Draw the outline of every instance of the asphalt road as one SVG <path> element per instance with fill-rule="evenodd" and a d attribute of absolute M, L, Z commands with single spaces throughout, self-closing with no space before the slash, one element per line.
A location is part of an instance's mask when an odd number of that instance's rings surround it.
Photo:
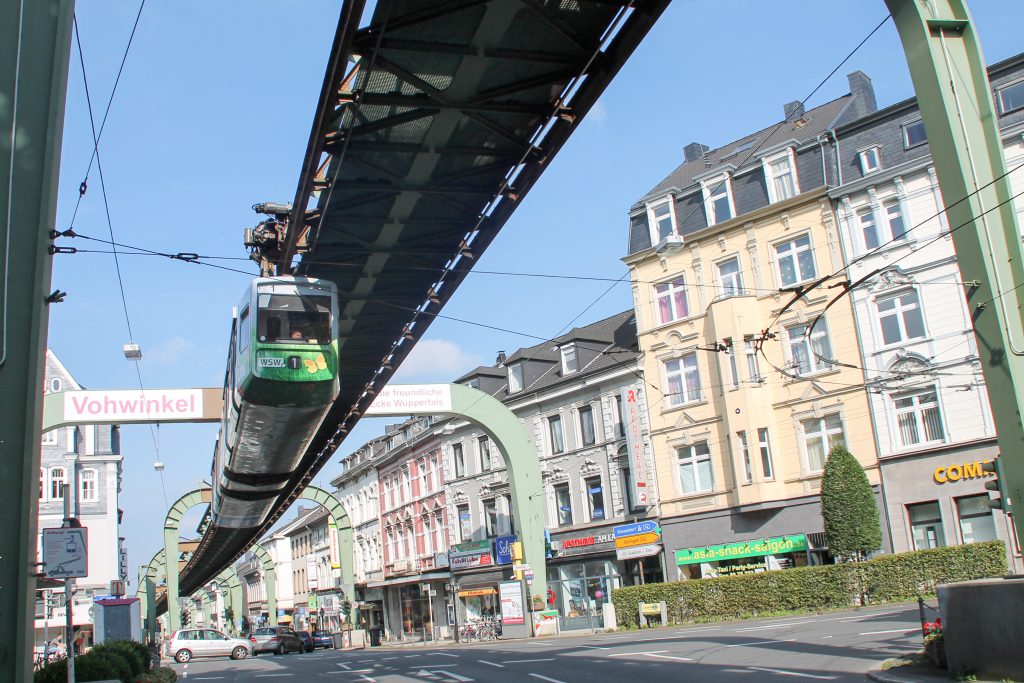
<path fill-rule="evenodd" d="M 533 683 L 575 683 L 583 681 L 620 681 L 638 683 L 693 681 L 753 682 L 794 680 L 865 681 L 864 674 L 888 658 L 920 649 L 921 640 L 916 605 L 896 606 L 804 616 L 603 634 L 455 645 L 390 647 L 351 651 L 318 650 L 314 653 L 279 656 L 265 655 L 240 661 L 225 659 L 195 660 L 187 665 L 171 664 L 181 680 L 226 683 L 241 681 L 329 679 L 343 683 L 396 683 L 404 680 L 425 683 L 503 683 L 510 681 Z"/>

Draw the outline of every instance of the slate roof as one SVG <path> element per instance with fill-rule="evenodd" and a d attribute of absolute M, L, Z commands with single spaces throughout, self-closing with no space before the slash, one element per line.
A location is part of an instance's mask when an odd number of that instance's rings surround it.
<path fill-rule="evenodd" d="M 627 310 L 586 326 L 576 328 L 553 340 L 517 350 L 508 356 L 504 365 L 482 366 L 454 381 L 465 384 L 474 379 L 480 380 L 480 389 L 503 401 L 552 388 L 566 382 L 577 382 L 582 378 L 618 367 L 632 366 L 639 356 L 634 310 Z M 558 347 L 575 341 L 580 370 L 564 376 L 561 367 L 561 354 Z M 508 393 L 506 367 L 517 362 L 524 362 L 524 390 L 513 394 Z"/>
<path fill-rule="evenodd" d="M 802 116 L 792 121 L 777 122 L 761 130 L 706 153 L 702 158 L 683 163 L 635 203 L 633 209 L 641 207 L 645 201 L 662 196 L 673 190 L 683 191 L 697 184 L 695 178 L 733 165 L 738 173 L 753 166 L 760 166 L 761 153 L 792 140 L 796 142 L 797 146 L 816 139 L 819 134 L 834 127 L 853 97 L 848 94 L 807 111 Z"/>

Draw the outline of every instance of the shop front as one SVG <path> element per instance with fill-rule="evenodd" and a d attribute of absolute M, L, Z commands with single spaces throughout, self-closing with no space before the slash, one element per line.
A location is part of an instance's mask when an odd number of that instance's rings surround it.
<path fill-rule="evenodd" d="M 880 468 L 885 494 L 886 509 L 894 551 L 898 552 L 995 540 L 1002 540 L 1008 547 L 1007 558 L 1010 568 L 1016 572 L 1022 569 L 1020 549 L 1016 543 L 1012 517 L 989 507 L 989 495 L 983 484 L 991 475 L 983 470 L 983 464 L 992 460 L 998 452 L 993 442 L 987 445 L 948 449 L 912 455 L 882 458 Z"/>
<path fill-rule="evenodd" d="M 554 555 L 547 563 L 546 609 L 558 611 L 560 630 L 604 629 L 603 605 L 611 601 L 612 590 L 621 586 L 635 583 L 661 581 L 664 573 L 660 570 L 660 555 L 619 560 L 612 524 L 581 532 L 552 533 L 551 545 Z"/>
<path fill-rule="evenodd" d="M 805 534 L 793 535 L 682 549 L 675 551 L 675 561 L 682 579 L 708 578 L 748 573 L 758 573 L 770 570 L 784 569 L 808 565 L 808 541 Z"/>
<path fill-rule="evenodd" d="M 374 646 L 379 645 L 385 628 L 383 605 L 384 601 L 383 589 L 379 588 L 357 587 L 356 594 L 358 601 L 358 613 L 359 617 L 358 628 L 365 630 L 368 635 L 370 644 Z"/>
<path fill-rule="evenodd" d="M 498 590 L 499 584 L 511 576 L 511 567 L 497 565 L 493 545 L 490 540 L 460 543 L 450 549 L 449 560 L 451 571 L 450 593 L 455 597 L 449 605 L 448 624 L 454 629 L 462 629 L 466 624 L 494 618 L 500 615 L 500 600 Z"/>

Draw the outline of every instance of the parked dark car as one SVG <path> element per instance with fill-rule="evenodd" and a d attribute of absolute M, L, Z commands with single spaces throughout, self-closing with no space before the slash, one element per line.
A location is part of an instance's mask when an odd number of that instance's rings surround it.
<path fill-rule="evenodd" d="M 315 630 L 312 634 L 312 640 L 314 648 L 320 647 L 327 648 L 334 648 L 334 642 L 333 637 L 329 631 L 323 630 Z"/>
<path fill-rule="evenodd" d="M 282 655 L 288 652 L 302 653 L 305 649 L 303 642 L 291 627 L 284 626 L 275 627 L 261 627 L 254 630 L 250 639 L 254 653 L 269 652 Z"/>
<path fill-rule="evenodd" d="M 296 633 L 303 642 L 305 652 L 312 652 L 315 648 L 312 637 L 308 631 L 297 631 Z"/>

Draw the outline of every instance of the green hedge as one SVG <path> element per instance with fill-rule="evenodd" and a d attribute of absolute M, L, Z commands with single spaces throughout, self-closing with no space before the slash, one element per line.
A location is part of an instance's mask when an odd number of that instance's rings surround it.
<path fill-rule="evenodd" d="M 614 590 L 612 597 L 619 626 L 638 627 L 637 602 L 667 602 L 669 621 L 676 623 L 744 618 L 785 611 L 817 611 L 855 606 L 862 597 L 868 605 L 913 599 L 922 594 L 933 594 L 938 584 L 997 576 L 1007 573 L 1006 548 L 1002 541 L 987 542 L 882 556 L 865 562 L 807 567 L 732 576 L 625 587 Z"/>
<path fill-rule="evenodd" d="M 93 647 L 88 653 L 75 657 L 76 678 L 78 682 L 118 679 L 123 683 L 174 681 L 176 677 L 173 671 L 168 669 L 150 670 L 151 663 L 149 650 L 145 645 L 131 641 L 110 641 Z M 35 673 L 34 683 L 67 683 L 67 662 L 64 658 L 54 661 Z"/>

